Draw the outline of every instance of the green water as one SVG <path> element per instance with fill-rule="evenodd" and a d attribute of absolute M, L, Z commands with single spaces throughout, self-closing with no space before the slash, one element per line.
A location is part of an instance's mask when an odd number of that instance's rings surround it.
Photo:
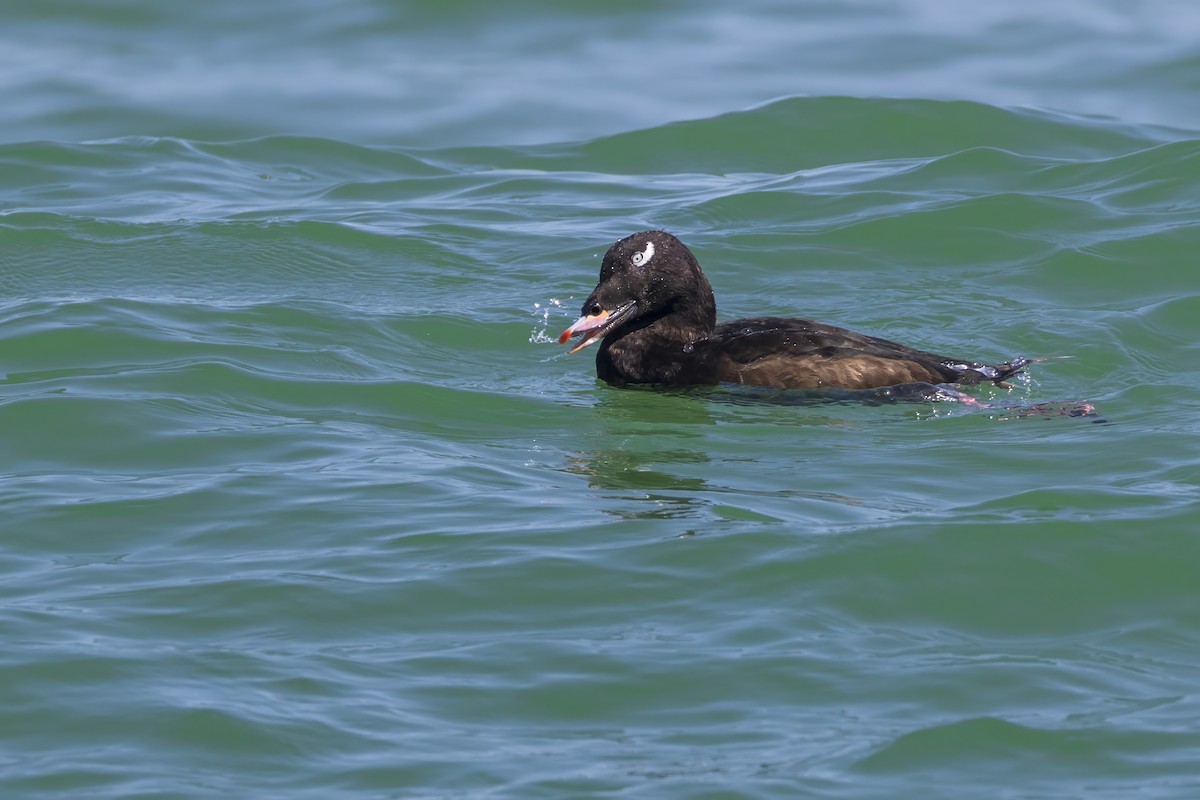
<path fill-rule="evenodd" d="M 84 4 L 10 3 L 0 39 L 7 121 L 0 152 L 0 798 L 899 798 L 1193 798 L 1200 795 L 1200 510 L 1200 357 L 1200 107 L 1193 102 L 1198 15 L 1184 4 L 1014 4 L 984 13 L 930 0 L 890 4 L 463 4 Z M 594 285 L 602 253 L 616 238 L 650 226 L 671 229 L 694 249 L 715 288 L 721 319 L 764 313 L 810 317 L 967 358 L 1071 356 L 1035 364 L 1011 389 L 972 389 L 980 403 L 808 404 L 786 392 L 616 390 L 595 381 L 591 350 L 569 357 L 555 341 Z M 1054 413 L 1086 402 L 1090 417 Z"/>

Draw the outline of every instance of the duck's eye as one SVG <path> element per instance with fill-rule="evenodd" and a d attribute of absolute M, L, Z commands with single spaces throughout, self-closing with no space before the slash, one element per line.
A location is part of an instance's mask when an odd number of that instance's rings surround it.
<path fill-rule="evenodd" d="M 600 304 L 596 303 L 591 306 L 588 310 L 588 314 L 591 316 L 597 316 L 601 314 L 603 310 Z"/>
<path fill-rule="evenodd" d="M 655 252 L 655 248 L 653 242 L 648 242 L 644 250 L 633 254 L 631 258 L 632 263 L 636 266 L 640 266 L 650 261 Z"/>

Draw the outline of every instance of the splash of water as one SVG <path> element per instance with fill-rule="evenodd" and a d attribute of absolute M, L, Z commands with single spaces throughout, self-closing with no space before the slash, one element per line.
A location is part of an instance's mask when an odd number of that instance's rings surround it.
<path fill-rule="evenodd" d="M 534 344 L 557 343 L 557 336 L 548 335 L 551 315 L 557 311 L 564 308 L 562 301 L 556 298 L 552 298 L 544 302 L 533 302 L 531 314 L 539 319 L 539 323 L 532 330 L 529 337 L 529 342 Z"/>

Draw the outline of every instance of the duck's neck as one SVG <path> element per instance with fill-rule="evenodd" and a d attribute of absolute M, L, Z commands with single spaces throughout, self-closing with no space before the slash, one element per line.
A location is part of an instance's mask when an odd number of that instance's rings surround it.
<path fill-rule="evenodd" d="M 715 326 L 715 306 L 710 288 L 706 294 L 689 303 L 679 303 L 659 313 L 642 317 L 605 337 L 597 354 L 597 374 L 603 381 L 620 386 L 639 383 L 673 385 L 685 385 L 710 383 L 694 351 L 694 344 L 709 335 Z"/>

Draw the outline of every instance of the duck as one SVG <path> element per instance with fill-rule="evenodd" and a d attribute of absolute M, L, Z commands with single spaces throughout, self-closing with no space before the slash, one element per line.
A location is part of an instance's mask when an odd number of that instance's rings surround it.
<path fill-rule="evenodd" d="M 604 255 L 597 284 L 582 305 L 580 317 L 560 334 L 559 344 L 581 337 L 569 352 L 573 354 L 597 343 L 596 370 L 597 378 L 617 388 L 644 384 L 672 387 L 737 384 L 778 389 L 872 390 L 914 384 L 964 386 L 991 383 L 1006 389 L 1006 380 L 1037 359 L 1016 358 L 996 364 L 937 354 L 843 328 L 805 319 L 774 316 L 749 317 L 717 324 L 715 295 L 693 252 L 675 236 L 663 230 L 647 230 L 617 240 Z"/>

